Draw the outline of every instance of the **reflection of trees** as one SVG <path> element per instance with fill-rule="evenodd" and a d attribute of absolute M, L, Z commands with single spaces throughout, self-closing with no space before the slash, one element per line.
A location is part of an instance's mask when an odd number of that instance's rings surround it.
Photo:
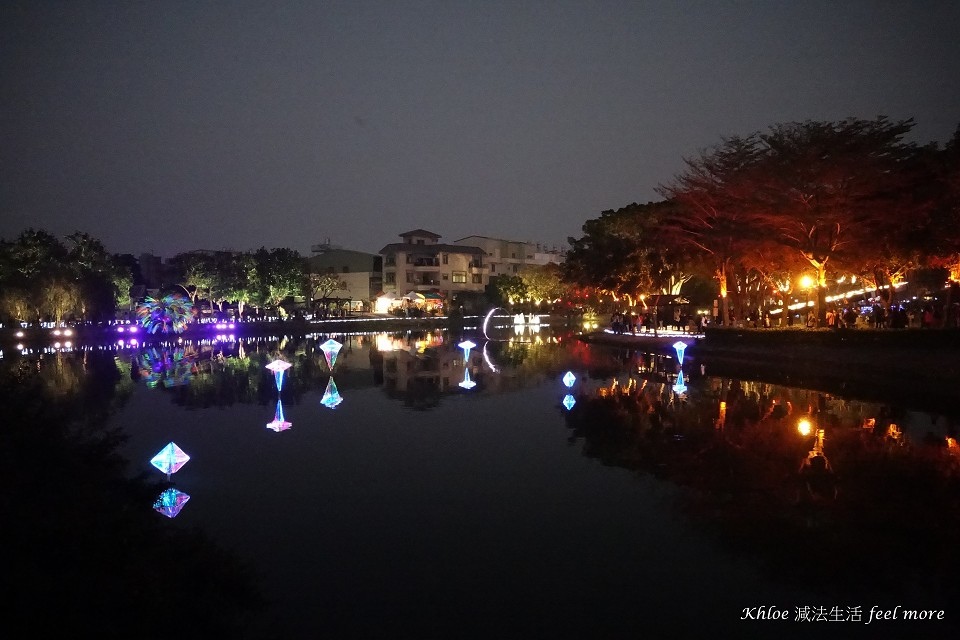
<path fill-rule="evenodd" d="M 0 391 L 5 400 L 0 406 L 0 449 L 3 453 L 2 477 L 4 490 L 0 496 L 6 544 L 15 552 L 7 554 L 4 566 L 5 623 L 13 628 L 29 628 L 32 637 L 93 633 L 110 637 L 167 637 L 172 614 L 178 629 L 212 638 L 245 633 L 260 626 L 257 617 L 261 601 L 245 568 L 198 532 L 173 527 L 150 508 L 163 486 L 143 478 L 127 478 L 127 463 L 116 451 L 124 438 L 122 431 L 103 428 L 117 398 L 117 386 L 130 384 L 129 378 L 122 379 L 111 353 L 85 352 L 81 354 L 64 354 L 38 361 L 0 361 Z M 67 369 L 84 375 L 66 376 Z M 67 384 L 49 384 L 52 378 Z"/>
<path fill-rule="evenodd" d="M 754 557 L 780 578 L 827 590 L 854 587 L 892 596 L 909 593 L 931 606 L 957 594 L 956 573 L 960 566 L 960 555 L 955 540 L 960 531 L 960 457 L 954 441 L 931 437 L 929 442 L 911 442 L 887 419 L 865 420 L 854 403 L 830 403 L 823 394 L 756 383 L 695 379 L 687 397 L 678 398 L 666 383 L 637 380 L 599 388 L 596 393 L 578 397 L 576 405 L 566 414 L 572 441 L 581 440 L 584 454 L 610 464 L 661 477 L 685 488 L 680 503 L 690 517 L 744 555 Z M 815 446 L 816 432 L 802 437 L 797 429 L 797 418 L 806 415 L 824 434 L 823 449 L 836 476 L 836 499 L 830 491 L 809 492 L 799 464 Z"/>

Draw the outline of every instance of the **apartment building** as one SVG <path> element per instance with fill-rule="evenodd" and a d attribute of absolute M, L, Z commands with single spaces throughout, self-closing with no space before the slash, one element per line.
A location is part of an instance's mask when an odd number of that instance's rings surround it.
<path fill-rule="evenodd" d="M 560 264 L 563 260 L 563 254 L 556 248 L 551 249 L 543 245 L 536 243 L 515 241 L 476 235 L 472 235 L 454 241 L 454 245 L 461 245 L 481 248 L 484 252 L 485 264 L 489 271 L 489 277 L 518 274 L 525 266 L 542 266 L 549 263 Z"/>
<path fill-rule="evenodd" d="M 399 234 L 402 242 L 385 245 L 379 252 L 383 260 L 383 277 L 382 286 L 385 293 L 402 296 L 412 291 L 438 293 L 446 299 L 459 292 L 483 292 L 489 281 L 489 271 L 485 265 L 483 248 L 463 244 L 446 244 L 440 242 L 442 236 L 422 228 Z"/>

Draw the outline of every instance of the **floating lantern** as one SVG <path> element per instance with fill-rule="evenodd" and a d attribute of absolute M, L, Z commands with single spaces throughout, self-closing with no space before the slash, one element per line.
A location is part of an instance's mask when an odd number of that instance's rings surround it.
<path fill-rule="evenodd" d="M 153 457 L 151 462 L 156 468 L 168 475 L 175 473 L 191 458 L 177 446 L 174 442 L 171 442 Z"/>
<path fill-rule="evenodd" d="M 332 373 L 336 360 L 337 356 L 343 345 L 333 339 L 329 339 L 319 347 L 324 354 L 329 369 Z"/>
<path fill-rule="evenodd" d="M 170 518 L 176 517 L 189 499 L 189 495 L 174 488 L 168 488 L 161 493 L 153 505 L 154 510 Z"/>

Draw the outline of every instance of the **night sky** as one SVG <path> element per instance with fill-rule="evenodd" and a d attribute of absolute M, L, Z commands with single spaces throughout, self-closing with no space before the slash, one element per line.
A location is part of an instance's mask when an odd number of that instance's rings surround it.
<path fill-rule="evenodd" d="M 0 236 L 10 240 L 30 225 L 62 236 L 79 229 L 101 239 L 109 251 L 171 255 L 184 250 L 292 247 L 308 255 L 311 245 L 327 239 L 346 248 L 374 252 L 406 230 L 424 227 L 451 241 L 471 234 L 525 240 L 563 248 L 586 220 L 628 204 L 660 199 L 654 190 L 682 169 L 682 160 L 732 134 L 746 134 L 782 122 L 863 117 L 915 118 L 914 140 L 946 142 L 960 121 L 960 3 L 953 1 L 564 2 L 492 1 L 456 2 L 278 0 L 274 2 L 57 2 L 5 0 L 0 9 Z"/>

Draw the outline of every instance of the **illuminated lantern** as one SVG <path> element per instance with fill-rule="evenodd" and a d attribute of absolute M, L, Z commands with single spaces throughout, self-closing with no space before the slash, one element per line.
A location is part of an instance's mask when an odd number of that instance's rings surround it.
<path fill-rule="evenodd" d="M 680 395 L 684 394 L 687 390 L 687 387 L 684 383 L 683 373 L 681 369 L 678 375 L 676 384 L 672 387 L 674 392 Z"/>
<path fill-rule="evenodd" d="M 274 373 L 277 390 L 280 391 L 282 387 L 284 372 L 292 366 L 290 363 L 277 359 L 266 365 L 266 368 L 270 370 Z"/>
<path fill-rule="evenodd" d="M 569 412 L 576 403 L 574 396 L 570 394 L 567 394 L 562 401 L 563 405 Z"/>
<path fill-rule="evenodd" d="M 465 340 L 457 345 L 464 351 L 464 359 L 465 361 L 469 359 L 471 349 L 477 346 L 476 344 L 469 340 Z"/>
<path fill-rule="evenodd" d="M 343 345 L 332 339 L 329 339 L 320 346 L 321 351 L 323 352 L 330 371 L 332 372 L 336 361 L 337 356 Z"/>
<path fill-rule="evenodd" d="M 329 380 L 321 400 L 321 404 L 330 409 L 333 409 L 340 404 L 343 400 L 332 377 Z"/>
<path fill-rule="evenodd" d="M 576 381 L 576 376 L 571 372 L 569 371 L 564 374 L 562 380 L 564 384 L 567 388 L 572 388 L 572 387 Z"/>
<path fill-rule="evenodd" d="M 678 341 L 672 345 L 676 351 L 678 360 L 681 367 L 683 363 L 684 352 L 687 345 L 683 341 Z"/>
<path fill-rule="evenodd" d="M 176 517 L 189 499 L 189 495 L 174 488 L 168 488 L 161 493 L 153 505 L 154 510 L 170 518 Z"/>
<path fill-rule="evenodd" d="M 191 458 L 177 446 L 174 442 L 171 442 L 153 457 L 151 462 L 156 468 L 168 475 L 175 473 Z"/>
<path fill-rule="evenodd" d="M 463 388 L 468 390 L 474 388 L 478 384 L 470 379 L 469 370 L 465 368 L 464 373 L 464 379 L 457 385 Z"/>
<path fill-rule="evenodd" d="M 278 400 L 275 412 L 274 420 L 266 425 L 267 428 L 277 432 L 288 430 L 292 426 L 292 422 L 285 421 L 281 402 L 278 398 Z"/>

